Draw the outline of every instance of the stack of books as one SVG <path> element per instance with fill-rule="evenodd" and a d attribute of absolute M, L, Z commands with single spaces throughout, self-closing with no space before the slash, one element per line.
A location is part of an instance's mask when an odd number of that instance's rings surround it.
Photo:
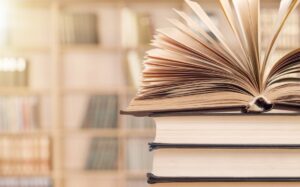
<path fill-rule="evenodd" d="M 141 85 L 137 94 L 123 113 L 138 116 L 150 116 L 154 118 L 156 125 L 156 136 L 154 142 L 150 144 L 150 150 L 154 153 L 152 172 L 148 174 L 148 182 L 156 187 L 246 187 L 255 186 L 263 187 L 300 186 L 300 146 L 299 142 L 300 128 L 299 124 L 300 114 L 300 80 L 299 76 L 300 68 L 300 48 L 294 50 L 282 57 L 277 61 L 270 60 L 277 46 L 278 37 L 287 19 L 299 3 L 299 0 L 281 0 L 280 8 L 266 47 L 262 51 L 260 31 L 260 0 L 245 1 L 235 0 L 225 0 L 219 1 L 222 10 L 226 17 L 231 33 L 224 29 L 219 29 L 199 4 L 193 1 L 185 0 L 193 15 L 176 10 L 182 20 L 170 19 L 173 27 L 158 30 L 153 43 L 156 48 L 149 51 L 144 62 L 145 68 L 143 72 Z"/>
<path fill-rule="evenodd" d="M 197 186 L 220 186 L 224 185 L 233 186 L 250 186 L 251 182 L 255 182 L 255 186 L 293 186 L 293 183 L 282 183 L 285 182 L 295 182 L 300 180 L 300 167 L 296 163 L 300 162 L 300 150 L 299 137 L 300 133 L 299 120 L 299 115 L 291 114 L 251 114 L 246 115 L 235 113 L 226 113 L 221 114 L 213 113 L 205 113 L 187 114 L 180 116 L 177 114 L 165 116 L 158 116 L 154 117 L 156 122 L 156 137 L 154 142 L 150 144 L 150 148 L 153 152 L 154 156 L 152 173 L 148 173 L 148 182 L 152 184 L 159 183 L 154 187 L 167 187 L 172 185 L 167 183 L 180 183 L 180 186 L 191 186 L 198 182 Z M 282 182 L 278 184 L 274 184 L 274 182 Z"/>

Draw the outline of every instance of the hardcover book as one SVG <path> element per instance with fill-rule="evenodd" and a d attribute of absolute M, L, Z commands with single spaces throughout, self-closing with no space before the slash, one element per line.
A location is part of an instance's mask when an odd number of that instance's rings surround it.
<path fill-rule="evenodd" d="M 214 25 L 211 19 L 198 3 L 190 0 L 186 0 L 187 5 L 192 11 L 191 15 L 179 10 L 175 10 L 181 19 L 169 19 L 173 27 L 159 29 L 152 43 L 155 48 L 148 51 L 144 64 L 145 68 L 142 74 L 142 83 L 138 93 L 124 113 L 139 115 L 147 115 L 157 112 L 162 112 L 196 110 L 237 109 L 246 112 L 265 112 L 273 108 L 284 109 L 300 109 L 300 104 L 299 74 L 300 70 L 300 48 L 292 50 L 277 61 L 272 61 L 271 57 L 276 53 L 277 41 L 286 21 L 298 4 L 299 0 L 281 0 L 278 14 L 272 32 L 269 36 L 267 48 L 262 49 L 261 44 L 260 13 L 260 0 L 220 0 L 219 4 L 231 33 L 226 32 Z"/>

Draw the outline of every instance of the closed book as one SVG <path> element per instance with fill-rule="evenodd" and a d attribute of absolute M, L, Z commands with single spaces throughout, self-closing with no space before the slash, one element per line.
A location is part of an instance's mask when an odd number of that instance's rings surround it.
<path fill-rule="evenodd" d="M 180 114 L 164 116 L 153 116 L 156 123 L 156 136 L 154 142 L 157 143 L 184 144 L 296 144 L 300 142 L 300 125 L 299 127 L 300 116 L 296 113 L 277 113 L 244 115 L 235 113 L 200 113 L 196 114 Z"/>
<path fill-rule="evenodd" d="M 223 177 L 225 183 L 228 178 L 238 178 L 236 179 L 243 178 L 264 178 L 281 178 L 300 177 L 300 165 L 296 163 L 300 163 L 300 149 L 257 149 L 253 148 L 247 149 L 228 149 L 224 148 L 202 149 L 196 149 L 190 148 L 184 149 L 180 148 L 174 149 L 167 148 L 165 149 L 161 149 L 154 151 L 153 168 L 152 173 L 157 176 L 166 177 L 191 177 L 189 182 L 193 182 L 193 179 L 198 177 L 203 178 L 208 177 L 217 180 L 222 180 Z"/>

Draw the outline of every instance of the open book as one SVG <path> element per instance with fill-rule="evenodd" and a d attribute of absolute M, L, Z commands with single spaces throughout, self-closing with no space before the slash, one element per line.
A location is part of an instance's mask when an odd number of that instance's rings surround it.
<path fill-rule="evenodd" d="M 191 14 L 176 10 L 175 11 L 182 19 L 169 19 L 174 27 L 159 29 L 152 43 L 155 48 L 148 51 L 144 64 L 145 68 L 143 71 L 141 88 L 125 112 L 133 114 L 143 113 L 196 110 L 207 110 L 239 108 L 246 112 L 265 112 L 275 107 L 300 109 L 300 48 L 290 52 L 277 61 L 273 62 L 271 58 L 276 48 L 276 42 L 287 18 L 291 14 L 298 4 L 300 0 L 281 0 L 277 17 L 266 49 L 261 50 L 260 25 L 260 0 L 219 0 L 220 7 L 224 13 L 230 32 L 218 28 L 198 3 L 186 0 L 188 7 L 192 10 Z"/>

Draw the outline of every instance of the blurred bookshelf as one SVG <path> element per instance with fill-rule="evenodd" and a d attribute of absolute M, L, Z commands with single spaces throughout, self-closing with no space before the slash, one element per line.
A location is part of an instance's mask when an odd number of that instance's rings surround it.
<path fill-rule="evenodd" d="M 145 50 L 152 48 L 148 45 L 156 28 L 170 25 L 166 18 L 177 17 L 171 8 L 186 9 L 182 0 L 162 0 L 158 1 L 144 0 L 13 0 L 1 5 L 6 11 L 0 11 L 0 52 L 0 80 L 9 80 L 0 84 L 0 186 L 34 186 L 73 187 L 93 186 L 118 187 L 146 187 L 146 172 L 150 170 L 152 157 L 147 150 L 147 143 L 153 140 L 155 134 L 153 120 L 146 118 L 138 118 L 119 115 L 119 110 L 124 109 L 134 94 L 139 83 L 139 76 L 142 69 L 142 61 Z M 288 27 L 283 32 L 279 47 L 278 56 L 299 45 L 299 33 L 300 25 L 298 9 L 288 22 Z M 278 5 L 278 1 L 265 0 L 262 7 L 262 36 L 268 36 L 274 14 L 274 10 Z M 218 11 L 212 1 L 202 0 L 212 16 L 221 23 Z M 20 155 L 12 156 L 16 150 L 20 151 Z M 3 12 L 7 13 L 3 19 Z"/>

